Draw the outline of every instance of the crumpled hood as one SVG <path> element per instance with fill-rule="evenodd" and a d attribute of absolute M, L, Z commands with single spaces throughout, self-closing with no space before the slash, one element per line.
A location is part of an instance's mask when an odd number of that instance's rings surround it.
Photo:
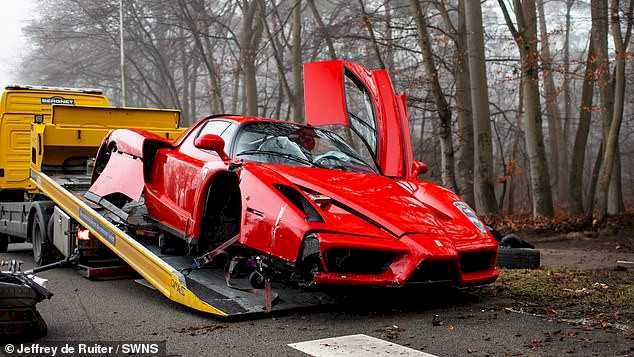
<path fill-rule="evenodd" d="M 394 179 L 378 175 L 325 169 L 283 165 L 266 165 L 295 185 L 304 187 L 330 197 L 342 206 L 378 224 L 397 237 L 417 233 L 438 235 L 456 240 L 470 240 L 483 237 L 478 230 L 452 203 L 460 199 L 450 191 L 435 184 Z"/>

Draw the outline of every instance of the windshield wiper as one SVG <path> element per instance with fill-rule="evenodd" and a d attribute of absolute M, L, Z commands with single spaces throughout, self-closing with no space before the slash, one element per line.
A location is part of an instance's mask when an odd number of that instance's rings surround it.
<path fill-rule="evenodd" d="M 375 169 L 370 165 L 364 161 L 346 152 L 345 154 L 356 161 L 357 161 L 364 167 L 368 168 L 371 172 L 376 173 Z M 337 165 L 337 167 L 342 168 L 350 169 L 351 168 L 349 164 L 351 163 L 351 162 L 337 156 L 331 155 L 333 156 L 328 156 L 328 159 L 335 159 L 340 162 L 342 162 L 347 164 L 349 165 Z"/>
<path fill-rule="evenodd" d="M 235 155 L 236 157 L 240 156 L 260 154 L 263 155 L 269 155 L 281 157 L 313 167 L 317 167 L 324 168 L 324 167 L 313 162 L 309 160 L 290 154 L 281 153 L 276 151 L 256 150 L 246 150 Z"/>
<path fill-rule="evenodd" d="M 376 169 L 374 167 L 358 156 L 352 151 L 350 150 L 341 151 L 351 158 L 357 161 L 371 170 L 372 172 L 377 173 Z M 330 132 L 324 131 L 324 135 L 325 134 L 330 137 L 331 141 L 341 141 L 344 143 L 346 142 L 340 138 L 335 134 Z M 344 160 L 338 159 L 342 161 Z"/>
<path fill-rule="evenodd" d="M 366 167 L 370 169 L 371 171 L 376 173 L 376 171 L 374 167 L 359 157 L 354 154 L 350 152 L 345 152 L 346 156 L 347 155 L 361 164 Z"/>

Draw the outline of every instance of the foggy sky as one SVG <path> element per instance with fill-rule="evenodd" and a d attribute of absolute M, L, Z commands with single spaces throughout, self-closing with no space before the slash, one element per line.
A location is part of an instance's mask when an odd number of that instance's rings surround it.
<path fill-rule="evenodd" d="M 0 89 L 7 85 L 17 82 L 17 68 L 22 57 L 27 53 L 28 49 L 23 34 L 21 30 L 34 15 L 35 0 L 0 0 L 1 7 L 0 16 L 0 47 Z"/>

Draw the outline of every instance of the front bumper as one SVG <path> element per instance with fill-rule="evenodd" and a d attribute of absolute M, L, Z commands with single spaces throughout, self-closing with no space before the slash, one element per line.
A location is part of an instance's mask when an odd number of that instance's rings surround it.
<path fill-rule="evenodd" d="M 321 257 L 321 269 L 313 276 L 313 282 L 319 285 L 340 285 L 390 287 L 419 284 L 443 284 L 462 287 L 482 285 L 494 282 L 500 274 L 496 268 L 497 244 L 492 238 L 468 240 L 459 245 L 454 244 L 451 240 L 430 235 L 406 235 L 400 239 L 352 236 L 330 233 L 321 233 L 318 235 Z M 333 251 L 339 252 L 333 258 Z M 340 254 L 347 251 L 348 255 Z"/>

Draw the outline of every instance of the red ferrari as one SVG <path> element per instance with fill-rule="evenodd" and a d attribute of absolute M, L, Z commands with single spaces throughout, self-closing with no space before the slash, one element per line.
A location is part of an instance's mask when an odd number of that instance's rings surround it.
<path fill-rule="evenodd" d="M 221 250 L 232 255 L 256 257 L 273 267 L 276 274 L 315 285 L 399 286 L 412 283 L 445 283 L 458 286 L 480 285 L 493 282 L 499 276 L 496 268 L 497 242 L 469 206 L 454 193 L 438 185 L 416 179 L 427 169 L 424 164 L 413 160 L 404 96 L 396 95 L 386 70 L 367 70 L 359 65 L 344 61 L 307 63 L 304 68 L 306 125 L 266 118 L 230 115 L 213 115 L 200 120 L 174 142 L 140 130 L 114 130 L 105 140 L 99 151 L 90 194 L 119 208 L 131 201 L 144 201 L 148 215 L 156 227 L 175 241 L 184 242 L 183 254 L 199 257 Z"/>

